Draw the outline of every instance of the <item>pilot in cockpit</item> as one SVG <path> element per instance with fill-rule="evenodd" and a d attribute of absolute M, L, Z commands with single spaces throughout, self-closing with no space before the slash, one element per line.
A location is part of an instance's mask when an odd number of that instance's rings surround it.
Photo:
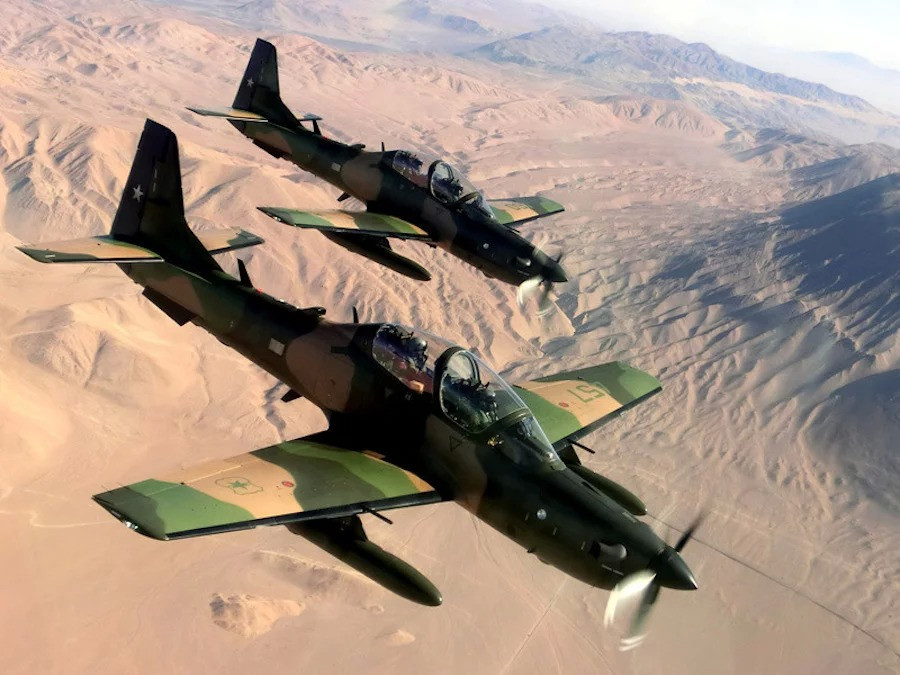
<path fill-rule="evenodd" d="M 495 392 L 486 384 L 472 378 L 455 377 L 451 375 L 446 378 L 445 385 L 447 393 L 444 399 L 446 412 L 458 423 L 465 428 L 473 430 L 486 428 L 497 419 L 497 412 L 498 404 Z"/>
<path fill-rule="evenodd" d="M 427 354 L 427 343 L 425 339 L 411 332 L 394 325 L 388 325 L 383 328 L 382 337 L 385 346 L 391 354 L 392 362 L 389 370 L 413 390 L 420 393 L 431 389 L 432 377 L 426 372 Z"/>

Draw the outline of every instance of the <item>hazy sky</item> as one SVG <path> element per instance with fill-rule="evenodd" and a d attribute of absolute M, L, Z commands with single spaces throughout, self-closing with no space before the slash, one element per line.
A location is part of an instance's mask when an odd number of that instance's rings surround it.
<path fill-rule="evenodd" d="M 722 53 L 729 54 L 728 44 L 735 44 L 742 52 L 755 45 L 778 47 L 801 51 L 854 52 L 883 67 L 900 69 L 900 0 L 629 0 L 623 3 L 606 3 L 595 0 L 545 0 L 546 4 L 571 9 L 592 15 L 605 27 L 612 30 L 638 29 L 666 33 L 685 40 L 706 42 Z"/>

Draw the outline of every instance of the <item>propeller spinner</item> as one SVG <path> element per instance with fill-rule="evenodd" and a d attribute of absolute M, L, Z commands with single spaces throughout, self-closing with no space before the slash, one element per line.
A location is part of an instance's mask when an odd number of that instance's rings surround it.
<path fill-rule="evenodd" d="M 630 622 L 627 634 L 621 639 L 620 650 L 626 651 L 637 647 L 646 637 L 645 624 L 662 587 L 684 590 L 696 590 L 698 586 L 692 572 L 679 554 L 692 537 L 702 520 L 701 513 L 681 536 L 674 547 L 667 546 L 649 562 L 647 569 L 641 570 L 626 577 L 612 590 L 604 616 L 604 625 L 608 628 L 613 622 L 619 607 L 638 598 L 638 606 Z"/>
<path fill-rule="evenodd" d="M 517 301 L 520 308 L 524 310 L 532 297 L 536 298 L 537 316 L 544 317 L 552 311 L 553 304 L 550 298 L 553 283 L 562 283 L 569 280 L 560 262 L 562 258 L 562 253 L 554 259 L 547 257 L 542 263 L 539 274 L 524 281 L 517 289 Z"/>

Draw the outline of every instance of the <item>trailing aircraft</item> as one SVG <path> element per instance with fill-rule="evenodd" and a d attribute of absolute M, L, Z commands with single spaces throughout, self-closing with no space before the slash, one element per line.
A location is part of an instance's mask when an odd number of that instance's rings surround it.
<path fill-rule="evenodd" d="M 259 147 L 275 157 L 286 159 L 341 189 L 340 202 L 352 196 L 367 206 L 365 211 L 336 210 L 314 211 L 265 206 L 258 209 L 278 222 L 318 231 L 339 245 L 416 280 L 429 280 L 431 275 L 423 266 L 391 249 L 390 239 L 417 241 L 444 249 L 490 276 L 519 287 L 520 304 L 536 292 L 541 313 L 548 311 L 551 284 L 568 280 L 558 258 L 553 259 L 518 233 L 522 224 L 563 211 L 563 205 L 540 195 L 489 201 L 458 169 L 436 157 L 429 157 L 406 150 L 368 151 L 363 144 L 345 144 L 322 135 L 318 115 L 295 116 L 280 98 L 276 49 L 270 42 L 257 40 L 233 103 L 230 108 L 188 108 L 201 115 L 224 118 Z"/>

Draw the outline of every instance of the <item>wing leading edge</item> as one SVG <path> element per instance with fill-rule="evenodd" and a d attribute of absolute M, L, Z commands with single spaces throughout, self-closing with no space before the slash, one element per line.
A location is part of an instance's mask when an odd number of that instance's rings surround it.
<path fill-rule="evenodd" d="M 431 239 L 430 235 L 424 230 L 402 219 L 393 216 L 365 211 L 358 212 L 334 210 L 316 212 L 274 207 L 257 207 L 260 211 L 277 221 L 297 227 L 328 232 L 352 234 L 364 234 L 403 239 Z"/>
<path fill-rule="evenodd" d="M 621 362 L 612 362 L 602 365 L 565 372 L 516 385 L 516 390 L 531 410 L 553 445 L 564 439 L 577 440 L 606 423 L 628 409 L 661 391 L 661 383 L 652 376 Z"/>
<path fill-rule="evenodd" d="M 427 483 L 417 476 L 374 455 L 306 440 L 301 438 L 223 460 L 215 460 L 183 470 L 161 479 L 150 479 L 96 495 L 94 499 L 115 517 L 140 533 L 156 539 L 166 540 L 330 517 L 335 517 L 443 501 L 442 497 Z"/>

